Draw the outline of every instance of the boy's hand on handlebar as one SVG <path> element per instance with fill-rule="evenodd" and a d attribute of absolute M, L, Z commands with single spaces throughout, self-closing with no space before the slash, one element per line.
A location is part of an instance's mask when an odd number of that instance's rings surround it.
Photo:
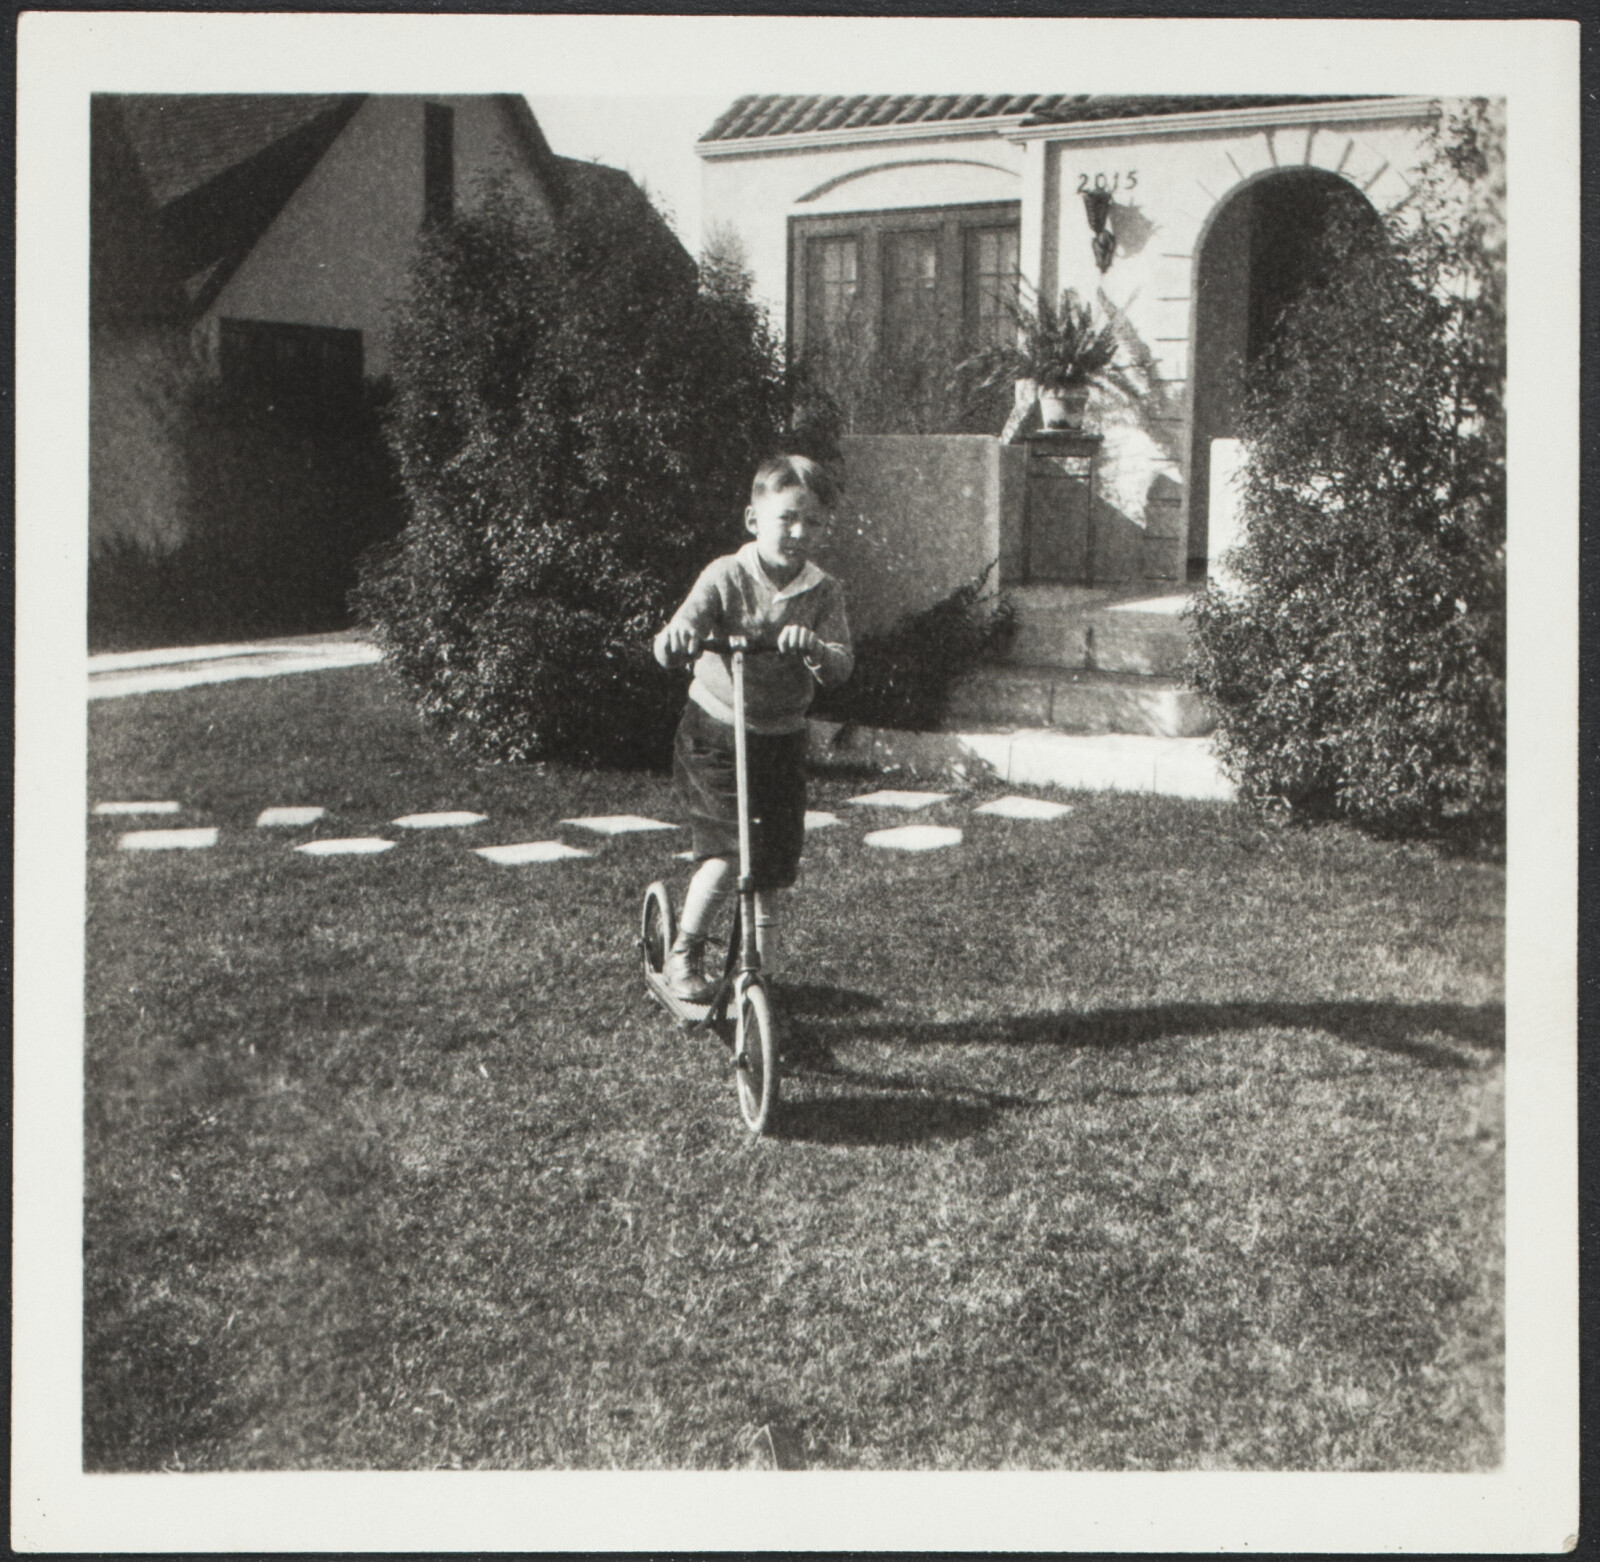
<path fill-rule="evenodd" d="M 781 653 L 797 653 L 804 657 L 813 659 L 820 655 L 825 644 L 814 631 L 802 625 L 787 625 L 782 628 L 777 638 L 776 649 Z"/>
<path fill-rule="evenodd" d="M 666 625 L 655 638 L 654 653 L 658 662 L 665 667 L 682 667 L 692 661 L 700 646 L 700 638 L 696 630 L 685 624 L 673 622 Z"/>

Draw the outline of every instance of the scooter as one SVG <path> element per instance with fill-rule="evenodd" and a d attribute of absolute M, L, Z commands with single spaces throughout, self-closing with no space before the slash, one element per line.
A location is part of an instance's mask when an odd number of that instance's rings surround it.
<path fill-rule="evenodd" d="M 751 647 L 744 636 L 731 636 L 725 641 L 703 640 L 699 647 L 730 656 L 733 694 L 739 862 L 736 903 L 723 974 L 707 1004 L 688 1003 L 671 992 L 665 979 L 665 963 L 676 936 L 675 918 L 666 886 L 660 880 L 649 885 L 643 900 L 640 941 L 647 991 L 672 1015 L 689 1028 L 726 1032 L 731 1021 L 736 1092 L 743 1121 L 754 1134 L 769 1132 L 773 1126 L 779 1099 L 778 1051 L 770 995 L 761 967 L 756 931 L 755 894 L 751 879 L 751 843 L 745 715 L 744 656 L 779 653 Z"/>

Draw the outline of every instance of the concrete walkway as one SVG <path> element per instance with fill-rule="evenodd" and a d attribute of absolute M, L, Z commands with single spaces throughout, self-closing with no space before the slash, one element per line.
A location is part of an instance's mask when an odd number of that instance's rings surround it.
<path fill-rule="evenodd" d="M 88 698 L 97 699 L 182 689 L 198 685 L 370 664 L 381 660 L 378 648 L 350 631 L 231 644 L 181 647 L 90 655 Z"/>
<path fill-rule="evenodd" d="M 823 768 L 857 767 L 918 778 L 963 780 L 991 777 L 1013 785 L 1144 792 L 1201 799 L 1231 800 L 1235 790 L 1214 755 L 1209 739 L 1116 734 L 1084 734 L 1028 729 L 920 733 L 856 727 L 841 730 L 837 723 L 814 719 L 810 723 L 809 758 Z M 243 643 L 98 654 L 89 658 L 89 698 L 96 699 L 182 689 L 204 684 L 372 664 L 381 660 L 377 647 L 350 631 Z"/>

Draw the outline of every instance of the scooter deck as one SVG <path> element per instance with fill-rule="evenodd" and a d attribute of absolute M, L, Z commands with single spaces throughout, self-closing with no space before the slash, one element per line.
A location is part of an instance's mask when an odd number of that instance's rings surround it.
<path fill-rule="evenodd" d="M 653 972 L 646 971 L 647 988 L 653 998 L 687 1027 L 705 1027 L 710 1019 L 715 1002 L 701 1004 L 683 1000 L 672 993 L 663 978 Z"/>

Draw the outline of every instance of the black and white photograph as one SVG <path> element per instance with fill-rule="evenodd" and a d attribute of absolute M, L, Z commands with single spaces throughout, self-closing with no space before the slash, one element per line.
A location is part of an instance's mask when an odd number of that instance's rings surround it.
<path fill-rule="evenodd" d="M 1576 1531 L 1577 26 L 1558 22 L 1431 24 L 904 19 L 34 13 L 19 42 L 17 1121 L 13 1543 L 19 1550 L 729 1547 L 1558 1550 Z"/>

